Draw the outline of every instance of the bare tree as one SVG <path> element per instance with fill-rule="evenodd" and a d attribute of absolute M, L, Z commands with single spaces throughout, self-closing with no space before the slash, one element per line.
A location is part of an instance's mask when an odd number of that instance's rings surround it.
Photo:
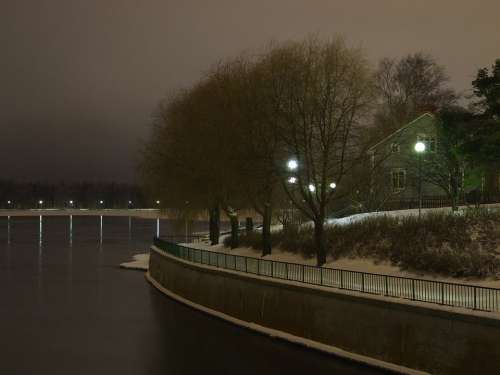
<path fill-rule="evenodd" d="M 385 58 L 380 61 L 376 74 L 376 83 L 380 102 L 375 115 L 375 136 L 380 139 L 396 130 L 423 112 L 431 110 L 439 110 L 453 105 L 457 99 L 457 94 L 447 86 L 449 79 L 443 67 L 438 64 L 432 56 L 420 52 L 404 56 L 401 60 Z"/>
<path fill-rule="evenodd" d="M 283 144 L 281 159 L 283 168 L 288 158 L 297 161 L 296 169 L 287 172 L 282 168 L 283 186 L 293 204 L 314 222 L 314 236 L 317 252 L 317 262 L 319 266 L 326 262 L 326 244 L 324 230 L 327 206 L 335 198 L 337 186 L 341 185 L 344 177 L 359 159 L 360 151 L 356 132 L 373 99 L 372 77 L 368 64 L 360 50 L 348 48 L 340 38 L 325 43 L 312 38 L 300 43 L 288 43 L 274 48 L 266 59 L 272 70 L 273 97 L 279 108 L 280 122 L 280 138 Z"/>

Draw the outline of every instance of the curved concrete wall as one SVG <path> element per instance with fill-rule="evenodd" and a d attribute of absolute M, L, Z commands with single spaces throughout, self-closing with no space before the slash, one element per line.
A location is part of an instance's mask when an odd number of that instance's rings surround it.
<path fill-rule="evenodd" d="M 152 247 L 149 270 L 149 275 L 167 290 L 195 303 L 245 321 L 250 322 L 359 354 L 385 361 L 438 374 L 495 374 L 500 370 L 500 320 L 498 315 L 477 312 L 467 313 L 438 306 L 432 307 L 416 303 L 354 293 L 250 275 L 187 262 Z"/>

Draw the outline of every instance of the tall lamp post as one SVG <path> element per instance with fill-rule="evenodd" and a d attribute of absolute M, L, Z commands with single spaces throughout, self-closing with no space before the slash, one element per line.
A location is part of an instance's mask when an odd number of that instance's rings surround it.
<path fill-rule="evenodd" d="M 419 205 L 419 209 L 418 214 L 420 220 L 421 215 L 422 203 L 422 163 L 421 158 L 422 160 L 422 154 L 425 152 L 426 146 L 424 142 L 418 141 L 415 145 L 415 151 L 417 152 L 418 158 L 418 175 L 419 179 L 418 183 Z"/>
<path fill-rule="evenodd" d="M 297 160 L 295 159 L 291 159 L 287 161 L 287 169 L 291 172 L 293 172 L 297 170 L 299 165 Z M 293 203 L 291 199 L 290 201 L 289 216 L 288 220 L 289 220 L 288 224 L 292 226 L 294 216 L 294 212 Z M 298 179 L 294 176 L 290 176 L 287 181 L 289 184 L 293 185 L 297 183 Z"/>

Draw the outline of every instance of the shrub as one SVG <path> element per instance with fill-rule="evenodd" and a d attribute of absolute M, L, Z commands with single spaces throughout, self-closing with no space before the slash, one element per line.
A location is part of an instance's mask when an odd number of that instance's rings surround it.
<path fill-rule="evenodd" d="M 482 277 L 496 275 L 500 272 L 500 213 L 474 209 L 463 211 L 458 214 L 450 213 L 436 213 L 425 215 L 420 219 L 416 216 L 400 217 L 382 216 L 370 217 L 364 220 L 343 226 L 331 226 L 326 228 L 326 237 L 328 252 L 335 259 L 343 257 L 353 257 L 370 258 L 376 261 L 389 261 L 403 269 L 419 272 L 427 272 L 456 277 Z M 284 250 L 300 254 L 305 257 L 311 257 L 315 255 L 312 227 L 304 227 L 300 229 L 272 232 L 272 244 Z M 261 247 L 261 233 L 255 232 L 241 235 L 241 244 L 258 249 Z"/>

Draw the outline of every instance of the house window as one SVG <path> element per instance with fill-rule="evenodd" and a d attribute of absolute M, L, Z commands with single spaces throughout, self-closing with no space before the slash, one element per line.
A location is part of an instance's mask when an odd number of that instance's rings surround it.
<path fill-rule="evenodd" d="M 395 192 L 400 191 L 405 189 L 406 185 L 406 171 L 403 169 L 394 169 L 391 171 L 392 189 Z"/>
<path fill-rule="evenodd" d="M 400 145 L 397 143 L 392 143 L 391 146 L 391 153 L 399 153 L 400 151 Z"/>
<path fill-rule="evenodd" d="M 424 134 L 421 134 L 417 135 L 417 142 L 421 142 L 425 143 L 426 147 L 426 151 L 432 152 L 436 152 L 437 148 L 437 141 L 435 136 L 428 135 Z"/>

